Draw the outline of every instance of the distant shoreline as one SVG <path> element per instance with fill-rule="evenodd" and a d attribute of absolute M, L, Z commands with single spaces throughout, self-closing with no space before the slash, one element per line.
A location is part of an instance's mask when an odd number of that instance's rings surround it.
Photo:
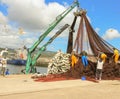
<path fill-rule="evenodd" d="M 44 53 L 43 51 L 41 55 L 37 60 L 37 61 L 35 65 L 38 66 L 43 67 L 47 67 L 49 62 L 54 56 L 56 53 L 57 52 L 49 51 L 44 51 Z M 12 49 L 8 48 L 8 54 L 6 54 L 9 60 L 10 59 L 13 60 L 11 59 L 16 59 L 16 56 L 14 56 L 16 52 L 15 49 Z M 0 53 L 3 49 L 4 51 L 4 48 L 0 48 Z M 12 54 L 11 55 L 11 53 L 12 53 Z M 35 52 L 35 54 L 36 54 L 36 53 Z"/>

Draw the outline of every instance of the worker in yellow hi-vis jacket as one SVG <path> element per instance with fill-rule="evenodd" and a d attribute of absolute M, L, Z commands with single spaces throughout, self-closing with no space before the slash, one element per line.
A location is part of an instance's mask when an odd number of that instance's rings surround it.
<path fill-rule="evenodd" d="M 113 48 L 114 52 L 113 56 L 112 57 L 114 58 L 114 62 L 117 64 L 118 63 L 119 55 L 119 51 L 115 48 Z"/>
<path fill-rule="evenodd" d="M 74 67 L 78 60 L 76 56 L 75 57 L 75 52 L 74 50 L 71 54 L 71 63 L 72 67 Z"/>

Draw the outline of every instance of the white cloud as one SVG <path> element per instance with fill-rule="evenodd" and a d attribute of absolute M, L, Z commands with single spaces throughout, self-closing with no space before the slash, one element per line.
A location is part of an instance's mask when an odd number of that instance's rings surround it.
<path fill-rule="evenodd" d="M 120 34 L 118 30 L 111 28 L 106 31 L 104 36 L 102 37 L 107 40 L 111 40 L 116 38 L 120 38 Z"/>
<path fill-rule="evenodd" d="M 95 28 L 96 33 L 99 33 L 100 29 L 101 28 Z"/>
<path fill-rule="evenodd" d="M 7 44 L 7 46 L 11 47 L 10 46 L 15 48 L 15 45 L 18 49 L 18 44 L 19 46 L 24 39 L 24 43 L 30 46 L 34 42 L 37 40 L 34 36 L 38 33 L 44 33 L 47 28 L 48 28 L 50 23 L 54 21 L 56 17 L 64 11 L 65 11 L 66 7 L 68 7 L 68 4 L 64 2 L 64 6 L 59 4 L 60 3 L 52 2 L 48 4 L 45 4 L 45 0 L 2 0 L 2 2 L 6 4 L 8 7 L 8 13 L 7 18 L 10 24 L 7 26 L 11 25 L 9 31 L 10 32 L 0 32 L 7 38 L 9 38 L 6 41 L 2 42 L 3 39 L 0 40 L 2 41 L 1 42 L 6 44 L 8 42 L 10 42 L 9 45 Z M 73 9 L 55 28 L 49 35 L 50 36 L 56 33 L 57 29 L 58 30 L 67 23 L 67 24 L 71 25 L 74 18 L 73 12 L 77 10 L 75 9 Z M 78 29 L 78 28 L 80 21 L 79 16 L 78 18 L 75 27 L 75 31 L 74 36 L 76 36 Z M 18 34 L 18 28 L 22 28 L 26 33 L 24 34 L 25 36 L 23 37 Z M 62 37 L 68 37 L 69 32 L 70 31 L 66 30 L 59 36 Z M 12 36 L 19 37 L 16 39 L 7 37 L 8 36 Z M 90 19 L 91 18 L 87 17 L 89 20 L 90 22 Z M 31 33 L 33 34 L 31 37 Z M 13 39 L 12 40 L 12 41 L 9 40 Z M 1 39 L 1 36 L 0 37 Z M 75 37 L 74 38 L 75 40 Z"/>
<path fill-rule="evenodd" d="M 5 17 L 0 11 L 0 24 L 7 24 L 7 20 L 8 22 L 7 17 Z"/>
<path fill-rule="evenodd" d="M 24 37 L 28 35 L 25 35 L 27 34 L 21 35 L 18 30 L 14 30 L 10 25 L 0 25 L 0 47 L 4 47 L 5 49 L 5 47 L 12 48 L 19 48 L 23 45 Z M 31 39 L 32 41 L 32 36 Z"/>
<path fill-rule="evenodd" d="M 18 36 L 0 36 L 0 46 L 3 47 L 7 47 L 12 48 L 10 47 L 15 48 L 16 48 L 16 44 L 18 47 L 17 48 L 21 47 L 20 46 L 20 42 L 19 44 L 20 40 Z"/>
<path fill-rule="evenodd" d="M 9 21 L 14 21 L 15 23 L 16 24 L 21 27 L 30 31 L 39 31 L 39 32 L 43 30 L 41 29 L 46 29 L 53 20 L 55 20 L 55 17 L 61 13 L 66 9 L 64 6 L 59 4 L 55 2 L 47 4 L 45 4 L 45 0 L 3 0 L 8 6 L 9 7 L 8 10 L 8 17 Z M 71 17 L 67 17 L 69 18 L 65 18 L 67 19 L 65 20 L 60 24 L 62 25 L 66 23 L 71 22 Z M 71 15 L 69 14 L 69 16 L 73 16 Z"/>
<path fill-rule="evenodd" d="M 1 13 L 0 14 L 0 19 L 4 20 L 3 21 L 2 24 L 7 23 L 5 24 L 10 23 L 9 25 L 6 25 L 8 27 L 4 27 L 5 25 L 1 25 L 2 29 L 1 28 L 0 33 L 2 34 L 0 37 L 0 46 L 2 42 L 2 45 L 12 47 L 18 47 L 18 45 L 17 43 L 24 39 L 24 42 L 27 44 L 33 44 L 33 40 L 35 43 L 35 37 L 34 37 L 29 34 L 33 33 L 34 34 L 39 32 L 40 34 L 45 32 L 45 31 L 49 26 L 50 23 L 54 21 L 56 17 L 64 11 L 65 11 L 66 7 L 55 2 L 52 2 L 47 5 L 46 3 L 45 5 L 45 0 L 2 0 L 2 3 L 6 4 L 8 7 L 7 11 L 9 15 L 5 16 Z M 73 11 L 71 11 L 56 27 L 52 32 L 53 34 L 49 33 L 52 35 L 64 25 L 67 23 L 71 25 L 72 22 L 74 18 Z M 28 32 L 24 34 L 26 37 L 21 38 L 20 34 L 18 32 L 18 28 L 21 28 L 25 31 L 23 32 Z M 59 36 L 64 37 L 68 36 L 68 30 L 67 30 Z M 10 38 L 15 36 L 19 37 L 16 39 L 12 38 L 14 39 Z M 2 39 L 4 39 L 7 38 L 6 42 Z M 65 2 L 64 4 L 67 6 L 68 6 Z M 10 42 L 11 43 L 6 43 L 8 42 Z M 4 42 L 1 41 L 3 40 Z"/>

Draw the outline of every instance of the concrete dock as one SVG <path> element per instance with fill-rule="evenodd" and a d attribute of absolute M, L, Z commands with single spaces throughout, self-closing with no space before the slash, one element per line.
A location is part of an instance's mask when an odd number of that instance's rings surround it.
<path fill-rule="evenodd" d="M 10 75 L 3 77 L 4 76 L 0 76 L 0 99 L 39 99 L 37 98 L 42 99 L 119 99 L 120 97 L 120 81 L 116 80 L 107 80 L 105 81 L 103 80 L 98 83 L 96 83 L 89 81 L 84 80 L 84 81 L 80 79 L 76 80 L 66 80 L 62 81 L 46 82 L 35 82 L 32 78 L 31 80 L 31 75 Z"/>

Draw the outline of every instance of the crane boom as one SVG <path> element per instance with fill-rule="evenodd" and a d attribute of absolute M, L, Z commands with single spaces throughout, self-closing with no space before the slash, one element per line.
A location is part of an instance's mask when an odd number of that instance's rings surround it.
<path fill-rule="evenodd" d="M 26 69 L 26 73 L 28 74 L 30 69 L 30 65 L 31 67 L 34 62 L 32 62 L 33 60 L 31 56 L 31 55 L 35 50 L 37 47 L 44 39 L 55 27 L 67 14 L 71 11 L 74 7 L 79 6 L 79 2 L 76 0 L 75 0 L 71 6 L 66 9 L 66 10 L 56 17 L 56 19 L 52 22 L 48 28 L 39 38 L 33 45 L 30 49 L 29 47 L 27 58 Z M 37 58 L 39 56 L 38 54 Z"/>
<path fill-rule="evenodd" d="M 41 46 L 38 52 L 34 58 L 33 59 L 31 66 L 31 71 L 34 72 L 36 72 L 34 70 L 34 66 L 37 60 L 41 55 L 42 52 L 46 50 L 47 45 L 48 45 L 53 42 L 54 39 L 60 35 L 63 31 L 69 27 L 68 23 L 67 25 L 66 23 L 60 30 L 56 32 L 56 34 L 51 37 L 48 41 L 49 42 L 45 43 L 42 47 Z"/>

